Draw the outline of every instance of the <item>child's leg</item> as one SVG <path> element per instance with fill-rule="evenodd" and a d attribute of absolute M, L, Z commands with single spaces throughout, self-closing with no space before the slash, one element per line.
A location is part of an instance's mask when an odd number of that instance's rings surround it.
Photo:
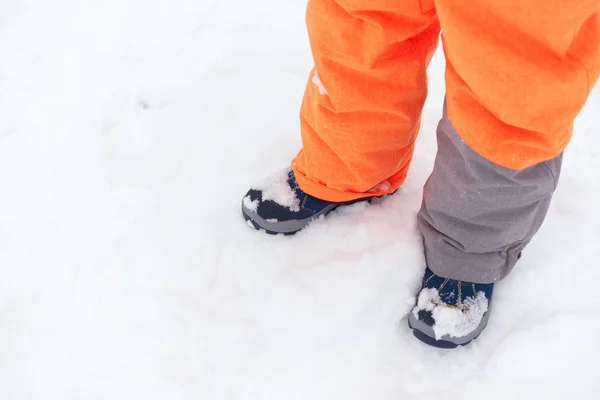
<path fill-rule="evenodd" d="M 423 235 L 427 266 L 417 303 L 409 316 L 409 325 L 420 340 L 438 347 L 453 347 L 466 344 L 481 333 L 488 321 L 493 284 L 511 271 L 521 252 L 540 227 L 546 215 L 559 176 L 563 151 L 570 139 L 574 120 L 584 103 L 600 72 L 600 1 L 554 2 L 511 0 L 437 0 L 436 4 L 443 30 L 443 39 L 446 58 L 447 106 L 438 129 L 438 152 L 433 172 L 425 186 L 422 208 L 418 215 L 418 225 Z"/>
<path fill-rule="evenodd" d="M 413 151 L 413 144 L 419 129 L 420 117 L 427 91 L 426 69 L 438 41 L 439 27 L 432 0 L 309 0 L 307 14 L 307 24 L 315 67 L 309 78 L 301 111 L 301 128 L 303 147 L 292 163 L 294 174 L 301 189 L 311 195 L 325 200 L 337 202 L 393 192 L 405 179 Z"/>
<path fill-rule="evenodd" d="M 561 154 L 570 138 L 575 117 L 583 105 L 600 72 L 600 1 L 556 2 L 551 6 L 542 1 L 502 0 L 442 0 L 437 2 L 437 9 L 444 31 L 443 38 L 447 64 L 447 112 L 438 129 L 438 154 L 433 172 L 425 187 L 423 206 L 419 214 L 419 225 L 423 235 L 428 266 L 435 273 L 447 278 L 479 283 L 491 283 L 503 278 L 513 267 L 521 251 L 540 227 L 544 219 L 560 172 Z"/>
<path fill-rule="evenodd" d="M 540 227 L 545 217 L 559 176 L 562 159 L 562 155 L 522 170 L 512 170 L 498 165 L 477 154 L 462 140 L 445 113 L 438 127 L 438 151 L 433 171 L 424 188 L 423 204 L 418 216 L 418 224 L 423 236 L 427 265 L 433 272 L 442 277 L 477 283 L 489 283 L 497 281 L 509 273 L 523 250 Z"/>

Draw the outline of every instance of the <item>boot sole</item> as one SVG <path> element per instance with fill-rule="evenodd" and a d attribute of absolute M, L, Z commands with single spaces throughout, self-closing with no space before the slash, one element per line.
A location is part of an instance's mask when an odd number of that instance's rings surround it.
<path fill-rule="evenodd" d="M 417 318 L 410 312 L 408 319 L 408 327 L 413 330 L 413 335 L 422 342 L 431 346 L 439 348 L 452 349 L 461 346 L 466 346 L 474 340 L 478 338 L 487 325 L 489 319 L 490 311 L 489 309 L 484 315 L 478 327 L 468 335 L 461 337 L 452 337 L 448 335 L 444 335 L 440 340 L 436 339 L 433 328 Z"/>

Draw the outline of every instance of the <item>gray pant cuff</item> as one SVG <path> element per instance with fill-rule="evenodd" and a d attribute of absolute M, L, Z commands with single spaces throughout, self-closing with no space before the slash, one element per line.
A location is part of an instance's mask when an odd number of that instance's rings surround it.
<path fill-rule="evenodd" d="M 478 283 L 491 283 L 502 279 L 512 270 L 524 248 L 539 229 L 545 219 L 560 172 L 563 155 L 522 170 L 512 170 L 496 164 L 480 156 L 463 141 L 445 113 L 437 129 L 438 150 L 432 174 L 425 184 L 422 207 L 418 214 L 418 225 L 423 237 L 427 264 L 432 271 L 443 277 Z"/>

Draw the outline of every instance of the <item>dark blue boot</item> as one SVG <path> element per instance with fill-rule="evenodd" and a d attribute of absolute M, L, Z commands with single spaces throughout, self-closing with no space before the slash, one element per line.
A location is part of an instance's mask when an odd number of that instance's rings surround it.
<path fill-rule="evenodd" d="M 443 278 L 436 275 L 427 267 L 423 280 L 422 286 L 417 298 L 417 303 L 409 315 L 408 323 L 414 334 L 418 339 L 432 346 L 446 348 L 454 348 L 460 345 L 465 345 L 477 338 L 486 326 L 489 318 L 491 302 L 494 284 L 479 284 Z"/>
<path fill-rule="evenodd" d="M 338 207 L 352 204 L 361 201 L 367 201 L 379 196 L 366 197 L 347 202 L 331 202 L 319 199 L 304 192 L 299 188 L 292 170 L 288 168 L 270 176 L 247 192 L 242 201 L 242 213 L 248 224 L 256 229 L 261 229 L 270 234 L 282 233 L 288 235 L 294 234 L 308 225 L 310 221 L 325 215 Z"/>

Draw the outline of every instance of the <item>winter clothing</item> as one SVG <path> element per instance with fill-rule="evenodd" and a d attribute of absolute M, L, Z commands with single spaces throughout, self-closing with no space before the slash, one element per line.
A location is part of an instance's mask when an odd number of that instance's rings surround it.
<path fill-rule="evenodd" d="M 347 202 L 331 202 L 318 199 L 302 191 L 298 185 L 291 169 L 287 168 L 268 177 L 247 192 L 242 201 L 242 213 L 248 224 L 256 229 L 261 229 L 270 234 L 282 233 L 288 235 L 293 234 L 304 228 L 313 220 L 325 215 L 339 207 L 352 204 L 358 201 L 370 200 L 376 196 L 366 197 Z"/>
<path fill-rule="evenodd" d="M 427 90 L 426 68 L 437 44 L 441 26 L 447 66 L 446 75 L 448 115 L 461 137 L 474 151 L 493 162 L 507 168 L 520 170 L 557 157 L 565 148 L 571 137 L 574 118 L 580 110 L 600 73 L 600 0 L 567 1 L 471 0 L 309 0 L 307 12 L 307 24 L 315 66 L 307 85 L 301 111 L 301 129 L 303 148 L 291 163 L 300 187 L 311 195 L 330 201 L 346 201 L 365 196 L 373 187 L 382 193 L 391 193 L 403 182 L 409 167 Z"/>
<path fill-rule="evenodd" d="M 480 283 L 496 282 L 507 275 L 515 264 L 520 254 L 541 226 L 545 218 L 560 175 L 562 160 L 562 155 L 521 170 L 511 170 L 488 161 L 470 148 L 462 139 L 445 113 L 437 131 L 438 150 L 432 173 L 425 185 L 422 206 L 418 216 L 418 225 L 423 237 L 427 264 L 436 274 L 446 277 Z"/>
<path fill-rule="evenodd" d="M 494 284 L 480 284 L 443 278 L 433 273 L 430 269 L 426 269 L 421 288 L 415 306 L 409 315 L 408 322 L 415 336 L 422 341 L 435 347 L 454 348 L 460 345 L 466 345 L 479 336 L 486 326 L 491 312 L 491 302 Z"/>
<path fill-rule="evenodd" d="M 560 174 L 562 154 L 571 137 L 575 119 L 600 74 L 600 0 L 554 1 L 530 0 L 308 0 L 307 25 L 315 66 L 307 84 L 300 114 L 303 147 L 291 163 L 292 171 L 277 192 L 250 191 L 244 200 L 243 211 L 251 225 L 272 232 L 295 233 L 313 219 L 349 202 L 392 193 L 403 183 L 409 169 L 427 90 L 426 69 L 436 48 L 441 28 L 446 62 L 446 103 L 438 131 L 438 152 L 432 174 L 426 184 L 417 223 L 423 236 L 428 269 L 409 323 L 418 338 L 436 346 L 454 347 L 476 338 L 487 324 L 493 284 L 510 272 L 522 252 L 544 220 Z"/>

